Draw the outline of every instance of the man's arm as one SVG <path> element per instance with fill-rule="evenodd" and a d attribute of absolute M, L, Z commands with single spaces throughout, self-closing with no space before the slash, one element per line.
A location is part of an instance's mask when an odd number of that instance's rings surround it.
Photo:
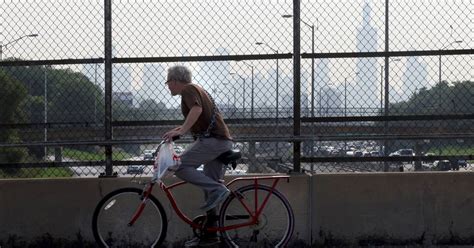
<path fill-rule="evenodd" d="M 202 112 L 202 107 L 197 105 L 194 105 L 191 109 L 185 121 L 181 127 L 181 131 L 182 133 L 180 135 L 184 134 L 195 124 Z"/>
<path fill-rule="evenodd" d="M 197 105 L 194 105 L 190 110 L 190 111 L 187 116 L 184 123 L 180 126 L 169 131 L 162 136 L 166 140 L 172 140 L 173 137 L 183 135 L 195 124 L 202 112 L 202 107 Z"/>

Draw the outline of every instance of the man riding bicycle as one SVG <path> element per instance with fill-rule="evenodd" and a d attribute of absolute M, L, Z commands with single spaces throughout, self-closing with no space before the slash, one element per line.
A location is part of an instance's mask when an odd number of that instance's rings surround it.
<path fill-rule="evenodd" d="M 162 137 L 166 140 L 172 140 L 173 137 L 182 135 L 190 131 L 195 141 L 180 155 L 181 164 L 174 174 L 183 180 L 199 187 L 204 190 L 206 202 L 200 209 L 207 212 L 209 226 L 216 226 L 215 220 L 216 210 L 217 206 L 231 193 L 220 181 L 223 178 L 225 170 L 223 163 L 217 159 L 218 156 L 227 151 L 231 150 L 233 142 L 228 129 L 213 99 L 202 87 L 192 83 L 192 77 L 191 72 L 187 67 L 181 66 L 174 66 L 169 68 L 166 83 L 170 91 L 173 96 L 177 95 L 181 95 L 181 107 L 185 120 L 183 124 L 165 133 Z M 211 246 L 220 243 L 216 233 L 208 233 L 201 239 L 196 238 L 186 242 L 185 246 L 190 247 L 197 246 L 202 247 Z M 204 173 L 199 172 L 197 169 L 202 163 L 204 166 Z"/>

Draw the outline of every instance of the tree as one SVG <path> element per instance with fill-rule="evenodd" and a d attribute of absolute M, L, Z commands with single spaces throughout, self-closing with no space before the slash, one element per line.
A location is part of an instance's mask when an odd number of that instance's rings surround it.
<path fill-rule="evenodd" d="M 472 81 L 454 82 L 450 83 L 443 81 L 428 89 L 424 87 L 417 92 L 414 93 L 407 101 L 391 104 L 389 111 L 390 114 L 412 114 L 423 115 L 436 114 L 434 115 L 443 114 L 454 114 L 452 113 L 463 114 L 472 113 L 474 110 L 474 101 L 471 99 L 474 94 L 474 82 Z"/>
<path fill-rule="evenodd" d="M 8 77 L 20 82 L 21 87 L 25 88 L 28 96 L 20 108 L 17 112 L 23 114 L 28 122 L 32 124 L 42 124 L 47 116 L 48 123 L 82 122 L 83 123 L 103 123 L 104 113 L 104 94 L 100 87 L 91 82 L 86 76 L 81 73 L 73 71 L 69 69 L 56 69 L 50 66 L 17 66 L 4 68 L 4 72 Z M 22 133 L 20 137 L 23 141 L 36 137 L 42 137 L 43 129 L 38 127 L 34 132 Z M 39 158 L 44 157 L 44 149 L 41 147 L 28 147 L 29 153 Z M 47 114 L 45 111 L 45 101 L 47 101 Z"/>
<path fill-rule="evenodd" d="M 389 115 L 440 115 L 463 114 L 472 114 L 474 111 L 474 103 L 473 99 L 474 93 L 474 81 L 469 81 L 455 82 L 449 83 L 444 81 L 434 85 L 431 89 L 422 88 L 411 96 L 407 101 L 391 104 L 389 108 Z M 473 121 L 467 120 L 427 120 L 400 122 L 396 122 L 398 126 L 404 124 L 408 127 L 418 128 L 421 130 L 425 127 L 442 127 L 448 130 L 470 130 Z M 439 140 L 435 143 L 438 147 L 448 145 L 451 140 Z M 398 141 L 399 148 L 406 147 L 410 141 Z M 466 141 L 464 145 L 470 145 L 472 141 Z M 382 126 L 385 125 L 381 122 L 376 124 Z M 394 122 L 389 122 L 388 126 L 393 125 Z"/>
<path fill-rule="evenodd" d="M 17 123 L 25 118 L 20 110 L 27 96 L 26 89 L 19 81 L 12 79 L 2 70 L 0 70 L 0 124 L 12 124 Z M 25 150 L 20 148 L 14 148 L 0 147 L 0 163 L 18 163 L 23 161 L 26 156 Z M 7 129 L 0 131 L 0 143 L 20 143 L 20 138 L 18 130 L 14 129 Z M 5 172 L 14 174 L 15 170 L 4 170 Z"/>
<path fill-rule="evenodd" d="M 165 104 L 161 102 L 156 102 L 155 100 L 151 99 L 145 99 L 140 102 L 140 104 L 136 114 L 136 119 L 143 120 L 158 120 L 162 118 L 167 109 Z"/>
<path fill-rule="evenodd" d="M 47 66 L 19 66 L 6 68 L 5 71 L 9 77 L 17 80 L 23 84 L 31 97 L 23 110 L 31 123 L 43 123 L 45 114 L 44 111 L 44 101 L 47 100 L 48 108 L 47 118 L 49 123 L 58 122 L 97 122 L 103 119 L 104 99 L 102 90 L 96 85 L 89 81 L 87 77 L 81 73 L 73 71 L 69 69 L 57 69 Z M 46 100 L 45 86 L 48 92 Z"/>

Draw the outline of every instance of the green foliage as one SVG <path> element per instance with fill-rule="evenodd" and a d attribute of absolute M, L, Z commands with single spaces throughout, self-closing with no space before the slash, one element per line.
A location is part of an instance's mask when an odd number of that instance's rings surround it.
<path fill-rule="evenodd" d="M 0 70 L 0 106 L 3 106 L 0 109 L 0 123 L 12 123 L 17 120 L 22 118 L 21 113 L 18 108 L 22 103 L 25 99 L 27 94 L 25 87 L 18 81 L 11 78 L 2 70 Z"/>
<path fill-rule="evenodd" d="M 57 167 L 53 168 L 20 168 L 15 171 L 14 177 L 19 178 L 51 178 L 56 177 L 60 178 L 67 177 L 72 177 L 74 173 L 68 168 Z M 0 177 L 10 177 L 13 175 L 6 173 L 3 176 L 1 172 L 0 173 Z"/>
<path fill-rule="evenodd" d="M 84 75 L 67 69 L 68 70 L 57 70 L 51 71 L 51 87 L 49 92 L 55 92 L 55 97 L 51 101 L 51 113 L 55 113 L 51 117 L 53 121 L 59 122 L 68 121 L 82 121 L 94 122 L 101 119 L 97 116 L 102 116 L 104 105 L 102 99 L 104 98 L 101 89 L 88 80 Z"/>
<path fill-rule="evenodd" d="M 18 113 L 22 113 L 30 123 L 43 123 L 45 115 L 44 109 L 44 101 L 47 100 L 48 111 L 47 115 L 49 123 L 62 122 L 80 122 L 97 123 L 102 124 L 104 121 L 105 99 L 103 90 L 88 79 L 84 74 L 67 69 L 58 69 L 46 66 L 18 66 L 4 68 L 6 75 L 20 82 L 27 90 L 28 96 L 21 109 Z M 157 120 L 183 118 L 179 109 L 167 109 L 165 104 L 151 99 L 145 99 L 140 102 L 138 106 L 116 99 L 112 99 L 112 106 L 113 120 L 127 121 L 130 120 Z"/>
<path fill-rule="evenodd" d="M 22 83 L 24 88 L 28 89 L 30 97 L 23 106 L 22 112 L 28 116 L 31 123 L 41 123 L 44 119 L 44 101 L 47 100 L 48 112 L 48 122 L 93 122 L 103 119 L 104 99 L 103 93 L 99 86 L 95 85 L 85 76 L 81 73 L 73 71 L 69 69 L 56 69 L 45 66 L 21 66 L 5 68 L 5 72 L 9 77 L 13 78 Z"/>
<path fill-rule="evenodd" d="M 63 153 L 62 156 L 76 161 L 104 161 L 105 159 L 105 151 L 89 152 L 73 149 L 63 149 Z M 120 150 L 114 150 L 112 156 L 113 160 L 123 160 L 128 159 L 132 157 L 130 154 Z"/>
<path fill-rule="evenodd" d="M 22 92 L 24 100 L 14 112 L 12 108 L 5 108 L 17 115 L 17 122 L 39 123 L 43 123 L 45 118 L 45 99 L 48 107 L 47 118 L 49 123 L 66 122 L 90 122 L 88 123 L 102 122 L 104 110 L 103 93 L 99 86 L 95 85 L 86 78 L 83 74 L 67 69 L 57 69 L 47 66 L 19 66 L 15 67 L 7 67 L 3 69 L 3 75 L 0 79 L 6 77 L 14 80 L 17 84 L 8 86 L 12 90 L 18 90 Z M 29 152 L 37 158 L 44 157 L 43 148 L 39 147 L 29 147 Z M 9 101 L 23 98 L 10 94 L 12 93 L 1 91 L 12 98 L 11 99 L 3 100 L 3 95 L 0 101 Z M 20 136 L 21 140 L 26 140 L 30 139 L 31 133 L 19 133 L 25 137 Z M 14 106 L 9 102 L 1 102 L 5 106 Z M 2 112 L 0 116 L 5 116 Z"/>
<path fill-rule="evenodd" d="M 409 100 L 393 104 L 392 103 L 389 109 L 389 114 L 393 115 L 402 114 L 415 114 L 420 115 L 437 114 L 466 114 L 474 112 L 474 103 L 473 99 L 474 93 L 474 81 L 453 82 L 452 84 L 444 81 L 437 84 L 433 87 L 429 89 L 425 88 L 422 88 L 411 96 Z"/>
<path fill-rule="evenodd" d="M 168 112 L 167 108 L 165 104 L 161 102 L 156 102 L 155 100 L 151 99 L 145 99 L 140 102 L 139 106 L 135 111 L 135 117 L 133 118 L 140 120 L 157 120 L 162 119 L 164 113 Z"/>
<path fill-rule="evenodd" d="M 3 70 L 0 70 L 0 123 L 5 124 L 11 124 L 16 123 L 24 119 L 24 116 L 21 114 L 20 107 L 23 103 L 26 97 L 26 90 L 19 81 L 11 79 Z M 19 148 L 5 148 L 0 148 L 0 163 L 17 163 L 23 161 L 26 155 L 26 150 Z M 5 143 L 16 143 L 20 142 L 18 130 L 12 129 L 4 129 L 0 134 L 0 142 Z M 5 169 L 5 173 L 14 173 L 16 169 Z"/>
<path fill-rule="evenodd" d="M 396 103 L 389 105 L 389 115 L 439 115 L 462 114 L 470 114 L 474 113 L 474 103 L 473 99 L 474 93 L 474 82 L 470 81 L 454 82 L 450 83 L 443 81 L 430 88 L 421 88 L 416 92 L 406 101 Z M 405 125 L 408 127 L 418 127 L 421 131 L 425 127 L 440 127 L 453 130 L 461 130 L 465 132 L 471 130 L 473 124 L 473 120 L 419 120 L 421 121 L 392 122 L 388 122 L 388 126 L 395 125 Z M 388 145 L 391 151 L 408 147 L 412 148 L 412 141 L 406 140 L 400 140 L 393 144 L 390 141 Z M 441 149 L 450 145 L 450 140 L 439 140 L 429 145 Z M 472 147 L 472 140 L 468 139 L 464 142 Z M 384 122 L 378 122 L 374 125 L 384 126 Z M 463 154 L 473 154 L 471 150 L 470 153 Z M 428 150 L 433 148 L 428 147 Z"/>
<path fill-rule="evenodd" d="M 449 156 L 450 155 L 465 155 L 474 154 L 474 147 L 472 146 L 460 146 L 451 145 L 443 147 L 440 151 L 440 149 L 434 148 L 433 148 L 428 151 L 428 152 L 436 154 Z"/>

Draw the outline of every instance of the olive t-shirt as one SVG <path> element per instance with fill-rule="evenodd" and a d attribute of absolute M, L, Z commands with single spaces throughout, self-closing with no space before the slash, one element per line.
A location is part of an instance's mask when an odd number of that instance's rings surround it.
<path fill-rule="evenodd" d="M 189 113 L 191 108 L 196 105 L 202 107 L 202 112 L 195 124 L 191 128 L 191 132 L 194 136 L 199 135 L 203 135 L 207 130 L 210 124 L 213 110 L 213 104 L 210 98 L 206 92 L 199 86 L 195 84 L 186 84 L 181 93 L 182 100 L 181 105 L 182 113 L 186 118 Z M 230 132 L 222 117 L 221 113 L 216 111 L 216 123 L 214 128 L 209 131 L 212 137 L 231 140 Z"/>

